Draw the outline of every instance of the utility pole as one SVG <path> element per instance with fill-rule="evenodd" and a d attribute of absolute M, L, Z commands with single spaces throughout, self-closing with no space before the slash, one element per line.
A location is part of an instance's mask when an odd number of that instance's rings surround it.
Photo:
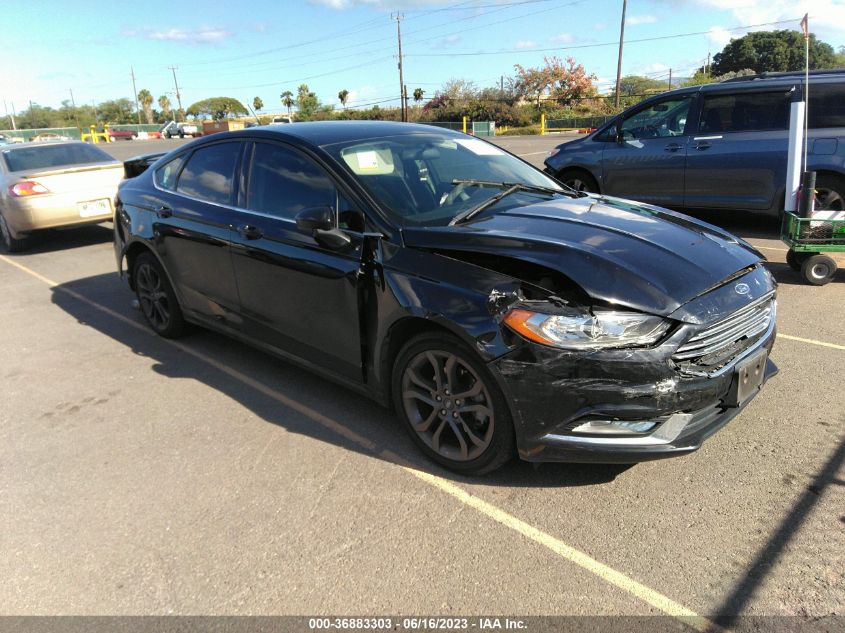
<path fill-rule="evenodd" d="M 400 87 L 400 98 L 401 120 L 407 122 L 406 101 L 404 94 L 403 60 L 401 36 L 401 20 L 403 16 L 400 12 L 394 16 L 397 23 L 398 53 L 398 64 Z"/>
<path fill-rule="evenodd" d="M 706 60 L 705 69 L 705 75 L 709 76 L 710 70 L 710 58 L 711 56 L 709 51 L 708 50 L 707 62 Z"/>
<path fill-rule="evenodd" d="M 131 75 L 133 88 L 133 92 L 136 108 L 137 118 L 139 126 L 141 123 L 141 116 L 138 99 L 138 95 L 133 67 L 129 67 L 131 68 Z"/>
<path fill-rule="evenodd" d="M 669 72 L 669 90 L 673 89 L 672 88 L 672 70 L 670 67 Z"/>
<path fill-rule="evenodd" d="M 178 106 L 178 110 L 174 118 L 178 123 L 178 116 L 182 109 L 181 96 L 176 75 L 177 67 L 172 66 L 168 68 L 170 68 L 173 74 L 173 76 L 175 87 Z"/>
<path fill-rule="evenodd" d="M 620 102 L 621 74 L 622 70 L 622 62 L 624 38 L 625 23 L 627 4 L 627 0 L 623 0 L 623 5 L 621 22 L 620 33 L 618 59 L 616 85 L 615 100 L 615 107 L 619 108 Z"/>
<path fill-rule="evenodd" d="M 408 93 L 407 89 L 407 85 L 404 85 L 403 93 L 403 97 L 405 106 L 406 114 L 406 120 L 410 119 L 409 118 Z"/>
<path fill-rule="evenodd" d="M 503 75 L 500 75 L 500 97 L 503 101 L 504 99 L 504 88 L 503 81 L 504 83 Z"/>
<path fill-rule="evenodd" d="M 69 89 L 72 105 L 74 113 L 74 117 L 76 122 L 77 129 L 79 129 L 81 134 L 81 126 L 80 128 L 78 113 L 76 108 L 75 101 L 72 89 Z"/>
<path fill-rule="evenodd" d="M 12 107 L 12 111 L 10 115 L 9 112 L 7 108 L 6 107 L 6 103 L 4 99 L 4 108 L 6 112 L 6 115 L 10 117 L 11 124 L 12 130 L 16 130 L 16 122 L 14 116 L 14 106 L 13 102 L 10 102 Z"/>

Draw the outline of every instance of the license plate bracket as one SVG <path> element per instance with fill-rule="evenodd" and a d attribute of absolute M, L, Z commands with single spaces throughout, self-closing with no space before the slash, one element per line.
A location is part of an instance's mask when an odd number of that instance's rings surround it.
<path fill-rule="evenodd" d="M 730 407 L 740 407 L 755 395 L 762 385 L 765 377 L 766 366 L 768 361 L 768 351 L 764 348 L 745 360 L 737 364 L 727 399 L 725 404 Z"/>

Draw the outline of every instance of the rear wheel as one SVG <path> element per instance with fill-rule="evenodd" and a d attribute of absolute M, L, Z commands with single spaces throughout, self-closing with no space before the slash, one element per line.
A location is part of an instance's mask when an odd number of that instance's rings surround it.
<path fill-rule="evenodd" d="M 804 261 L 801 267 L 801 272 L 802 276 L 808 283 L 818 286 L 824 285 L 830 282 L 833 278 L 837 269 L 837 264 L 831 257 L 819 254 L 815 254 Z"/>
<path fill-rule="evenodd" d="M 186 332 L 186 323 L 174 291 L 158 259 L 151 252 L 146 252 L 139 255 L 134 263 L 133 276 L 134 285 L 141 310 L 150 327 L 159 335 L 166 338 L 177 338 Z"/>
<path fill-rule="evenodd" d="M 816 253 L 802 252 L 797 252 L 790 249 L 787 253 L 786 257 L 786 261 L 790 268 L 796 272 L 800 272 L 804 261 Z"/>
<path fill-rule="evenodd" d="M 595 179 L 586 171 L 579 169 L 565 170 L 558 174 L 557 179 L 576 191 L 588 193 L 599 193 L 599 188 Z"/>
<path fill-rule="evenodd" d="M 393 369 L 392 391 L 395 409 L 404 422 L 414 442 L 434 461 L 454 471 L 466 474 L 483 474 L 493 471 L 511 459 L 514 453 L 514 432 L 507 403 L 484 363 L 455 337 L 445 334 L 427 334 L 415 338 L 408 342 L 399 354 Z"/>
<path fill-rule="evenodd" d="M 27 240 L 13 237 L 5 219 L 2 213 L 0 213 L 0 240 L 5 251 L 11 253 L 19 252 L 25 249 L 27 245 Z"/>

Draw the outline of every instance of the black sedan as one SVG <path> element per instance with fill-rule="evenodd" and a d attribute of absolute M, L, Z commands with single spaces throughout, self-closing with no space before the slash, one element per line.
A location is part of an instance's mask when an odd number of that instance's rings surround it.
<path fill-rule="evenodd" d="M 190 322 L 222 332 L 297 363 L 393 407 L 420 448 L 439 464 L 464 473 L 487 473 L 516 455 L 531 461 L 633 462 L 688 453 L 737 414 L 776 370 L 768 357 L 775 338 L 775 284 L 759 253 L 743 241 L 715 227 L 658 207 L 572 191 L 518 158 L 485 141 L 428 126 L 373 122 L 326 122 L 251 129 L 197 140 L 169 153 L 120 187 L 115 226 L 116 254 L 150 326 L 163 337 L 179 336 Z"/>

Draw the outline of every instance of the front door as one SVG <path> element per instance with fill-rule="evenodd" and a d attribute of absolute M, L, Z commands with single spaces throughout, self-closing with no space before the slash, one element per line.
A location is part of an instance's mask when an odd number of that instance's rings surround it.
<path fill-rule="evenodd" d="M 606 143 L 603 153 L 603 193 L 663 206 L 683 207 L 684 187 L 684 174 L 688 142 L 687 121 L 693 97 L 689 95 L 681 95 L 655 102 L 634 111 L 620 121 L 618 129 L 618 142 Z"/>
<path fill-rule="evenodd" d="M 295 217 L 304 209 L 330 206 L 336 220 L 339 211 L 347 211 L 347 203 L 324 168 L 300 151 L 285 144 L 260 141 L 249 147 L 245 162 L 246 180 L 241 204 L 244 208 L 232 232 L 232 254 L 245 327 L 251 336 L 293 355 L 349 379 L 360 380 L 362 362 L 358 307 L 358 285 L 362 239 L 361 234 L 350 230 L 351 244 L 336 251 L 319 245 L 310 233 L 297 228 Z"/>

